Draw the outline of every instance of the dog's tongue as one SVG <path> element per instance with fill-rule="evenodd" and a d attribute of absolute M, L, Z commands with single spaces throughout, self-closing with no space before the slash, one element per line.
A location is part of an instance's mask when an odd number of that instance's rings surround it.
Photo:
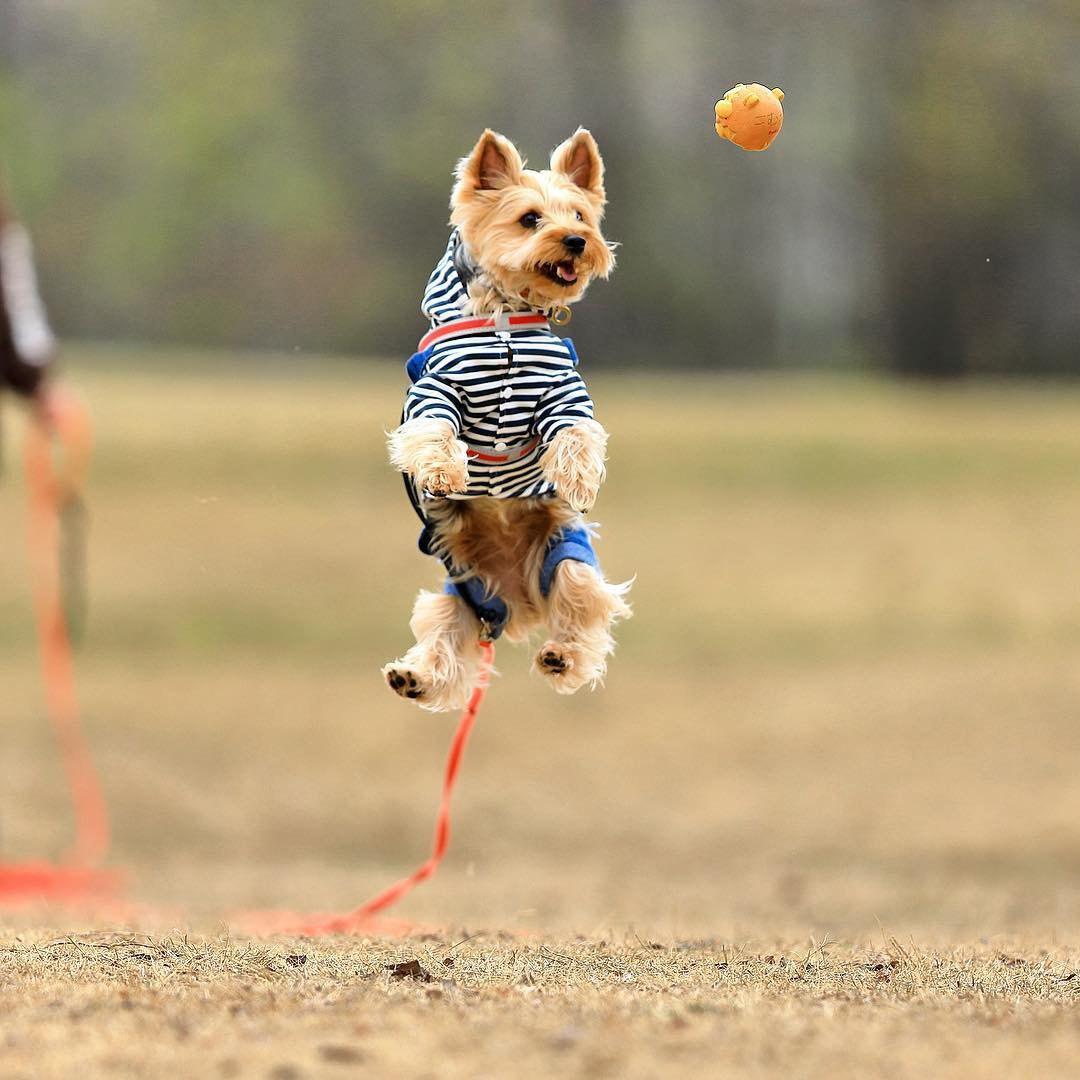
<path fill-rule="evenodd" d="M 572 283 L 576 281 L 578 276 L 571 263 L 561 263 L 556 266 L 556 272 L 558 277 L 565 282 Z"/>

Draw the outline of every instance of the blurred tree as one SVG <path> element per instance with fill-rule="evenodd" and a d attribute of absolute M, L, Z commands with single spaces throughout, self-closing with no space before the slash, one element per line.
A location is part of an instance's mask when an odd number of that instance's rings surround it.
<path fill-rule="evenodd" d="M 1080 46 L 1080 7 L 1052 2 L 1021 7 L 1002 2 L 945 5 L 920 0 L 914 3 L 882 6 L 881 21 L 895 47 L 887 58 L 885 122 L 867 142 L 880 213 L 884 319 L 889 331 L 889 363 L 897 372 L 945 377 L 974 372 L 1036 372 L 1079 369 L 1080 301 L 1074 292 L 1069 316 L 1061 308 L 1061 287 L 1068 289 L 1068 259 L 1059 255 L 1056 276 L 1049 277 L 1059 229 L 1077 235 L 1076 167 L 1080 151 L 1080 128 L 1073 115 Z M 1077 281 L 1080 244 L 1073 247 L 1072 278 Z"/>
<path fill-rule="evenodd" d="M 689 0 L 661 6 L 646 0 L 524 0 L 500 7 L 473 0 L 264 0 L 259 3 L 0 0 L 0 145 L 21 211 L 35 229 L 45 291 L 60 331 L 70 335 L 401 355 L 417 338 L 419 293 L 444 241 L 452 166 L 487 125 L 504 131 L 542 168 L 549 150 L 581 123 L 595 131 L 608 164 L 609 236 L 621 242 L 615 279 L 595 287 L 573 327 L 588 362 L 717 368 L 882 363 L 903 372 L 1080 370 L 1080 308 L 1066 284 L 1077 277 L 1080 219 L 1075 197 L 1080 135 L 1069 109 L 1080 94 L 1079 10 L 1074 0 L 1047 0 L 1021 9 L 1002 0 L 894 3 L 885 0 Z M 788 89 L 785 132 L 767 154 L 746 154 L 718 140 L 712 130 L 712 103 L 730 84 L 759 79 Z"/>

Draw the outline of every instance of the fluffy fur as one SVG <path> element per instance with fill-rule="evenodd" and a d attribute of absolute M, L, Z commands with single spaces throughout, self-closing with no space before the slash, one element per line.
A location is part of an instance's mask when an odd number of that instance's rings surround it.
<path fill-rule="evenodd" d="M 540 595 L 540 570 L 550 538 L 592 506 L 605 474 L 607 434 L 598 422 L 585 420 L 557 434 L 541 459 L 544 475 L 555 485 L 559 499 L 436 499 L 428 507 L 437 549 L 482 579 L 489 592 L 504 598 L 511 612 L 504 636 L 518 642 L 545 623 L 551 635 L 534 659 L 534 668 L 562 694 L 602 681 L 613 645 L 611 626 L 631 613 L 625 597 L 629 584 L 611 585 L 591 566 L 568 560 L 558 566 L 549 596 Z M 553 152 L 549 170 L 529 171 L 512 142 L 488 129 L 458 167 L 451 202 L 451 223 L 457 226 L 478 270 L 469 287 L 469 315 L 568 305 L 582 298 L 593 278 L 606 278 L 615 264 L 612 247 L 599 231 L 605 204 L 602 160 L 592 134 L 581 128 Z M 457 596 L 420 592 L 410 625 L 417 644 L 382 670 L 391 690 L 435 712 L 464 705 L 479 664 L 478 623 L 468 606 Z M 388 436 L 391 463 L 433 494 L 445 496 L 466 491 L 469 473 L 465 446 L 444 421 L 416 419 L 402 425 Z M 585 239 L 583 251 L 570 256 L 562 240 L 572 234 Z M 524 227 L 522 217 L 535 213 L 536 227 Z"/>
<path fill-rule="evenodd" d="M 451 204 L 451 223 L 459 227 L 464 242 L 482 271 L 470 285 L 471 314 L 571 304 L 581 299 L 593 278 L 607 278 L 614 266 L 614 252 L 599 230 L 607 198 L 603 184 L 603 164 L 594 137 L 582 128 L 552 152 L 549 170 L 529 171 L 512 142 L 487 129 L 470 155 L 459 163 Z M 586 240 L 584 252 L 570 260 L 561 240 L 572 233 Z M 554 268 L 571 261 L 577 281 L 569 284 L 552 278 Z M 540 215 L 536 228 L 522 228 L 521 218 L 532 211 Z"/>
<path fill-rule="evenodd" d="M 555 484 L 560 496 L 576 511 L 585 512 L 593 506 L 606 473 L 606 451 L 608 435 L 601 425 L 593 419 L 583 421 L 559 433 L 541 459 L 541 467 L 547 480 Z"/>
<path fill-rule="evenodd" d="M 419 488 L 427 490 L 436 495 L 466 492 L 468 484 L 467 453 L 466 444 L 457 438 L 451 426 L 444 420 L 417 418 L 392 431 L 388 437 L 389 462 L 396 468 L 413 476 Z"/>

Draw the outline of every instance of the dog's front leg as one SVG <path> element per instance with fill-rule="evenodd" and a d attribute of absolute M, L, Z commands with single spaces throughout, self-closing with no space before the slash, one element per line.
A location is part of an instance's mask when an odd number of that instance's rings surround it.
<path fill-rule="evenodd" d="M 466 493 L 469 481 L 466 444 L 459 439 L 453 426 L 443 419 L 418 417 L 407 421 L 388 435 L 389 458 L 393 466 L 414 478 L 418 487 L 438 496 Z"/>
<path fill-rule="evenodd" d="M 540 463 L 545 479 L 554 484 L 559 495 L 575 510 L 582 512 L 592 508 L 606 473 L 605 465 L 608 434 L 596 420 L 582 419 L 573 425 L 562 429 L 553 438 Z"/>

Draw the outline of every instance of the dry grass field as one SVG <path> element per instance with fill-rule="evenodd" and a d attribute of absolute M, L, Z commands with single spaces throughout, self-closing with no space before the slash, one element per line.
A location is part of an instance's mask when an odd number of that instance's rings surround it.
<path fill-rule="evenodd" d="M 383 454 L 381 431 L 395 422 L 404 383 L 395 364 L 94 351 L 72 353 L 73 382 L 92 405 L 100 435 L 91 493 L 91 617 L 78 668 L 84 710 L 115 816 L 115 863 L 131 869 L 131 912 L 0 910 L 0 1076 L 576 1076 L 1038 1076 L 1069 1071 L 1080 1049 L 1080 727 L 1080 387 L 1012 384 L 922 388 L 824 378 L 703 378 L 610 374 L 591 380 L 612 440 L 611 475 L 597 508 L 607 572 L 638 580 L 606 689 L 564 700 L 528 674 L 528 651 L 501 645 L 496 678 L 465 762 L 447 865 L 399 910 L 417 928 L 410 937 L 309 940 L 245 938 L 228 913 L 248 908 L 341 909 L 359 902 L 425 856 L 451 720 L 415 711 L 380 685 L 378 665 L 402 650 L 413 592 L 437 580 L 436 565 L 415 552 L 416 523 Z M 69 811 L 42 710 L 25 571 L 17 416 L 7 408 L 0 516 L 0 852 L 8 859 L 60 852 L 70 832 Z"/>

